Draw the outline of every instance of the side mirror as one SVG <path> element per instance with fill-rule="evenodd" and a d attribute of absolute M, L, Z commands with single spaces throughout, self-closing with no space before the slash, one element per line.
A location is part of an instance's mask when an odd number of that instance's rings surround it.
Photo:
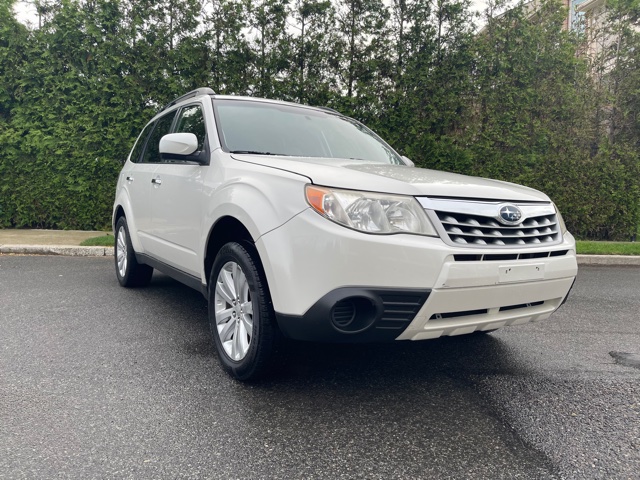
<path fill-rule="evenodd" d="M 163 136 L 159 143 L 159 151 L 162 160 L 194 161 L 202 164 L 201 155 L 197 153 L 198 143 L 196 135 L 192 133 L 171 133 Z"/>
<path fill-rule="evenodd" d="M 414 162 L 407 157 L 406 156 L 402 156 L 403 161 L 405 162 L 407 166 L 412 167 L 416 166 L 415 165 Z"/>

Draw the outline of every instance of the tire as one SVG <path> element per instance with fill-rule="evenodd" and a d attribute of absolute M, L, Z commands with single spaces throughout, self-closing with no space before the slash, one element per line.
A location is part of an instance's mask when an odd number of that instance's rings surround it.
<path fill-rule="evenodd" d="M 126 218 L 123 216 L 118 219 L 115 229 L 115 236 L 114 253 L 116 276 L 121 286 L 130 288 L 133 287 L 142 287 L 148 285 L 151 279 L 153 272 L 153 268 L 147 265 L 138 263 L 136 259 L 135 252 L 132 246 Z"/>
<path fill-rule="evenodd" d="M 222 368 L 235 379 L 243 381 L 255 380 L 264 374 L 271 360 L 277 333 L 275 318 L 267 283 L 257 253 L 253 246 L 230 242 L 223 246 L 216 257 L 212 267 L 209 283 L 209 319 L 211 331 Z"/>

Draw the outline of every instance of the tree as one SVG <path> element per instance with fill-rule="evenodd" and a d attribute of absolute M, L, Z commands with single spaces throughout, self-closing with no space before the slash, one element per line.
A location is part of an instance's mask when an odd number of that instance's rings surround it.
<path fill-rule="evenodd" d="M 207 51 L 210 52 L 201 68 L 206 69 L 209 79 L 208 83 L 216 92 L 223 93 L 248 94 L 253 83 L 247 66 L 252 60 L 250 45 L 244 33 L 244 22 L 248 16 L 249 3 L 233 0 L 212 0 L 209 11 L 205 15 L 204 22 Z"/>
<path fill-rule="evenodd" d="M 507 12 L 499 18 L 490 18 L 487 27 L 479 39 L 475 74 L 476 94 L 473 108 L 474 119 L 468 131 L 475 173 L 524 184 L 543 190 L 553 198 L 564 213 L 569 228 L 580 237 L 603 239 L 628 238 L 629 231 L 637 226 L 637 181 L 621 160 L 621 150 L 597 139 L 601 123 L 593 113 L 598 111 L 599 98 L 589 75 L 585 59 L 577 55 L 580 40 L 562 28 L 567 12 L 553 0 L 542 3 L 535 12 L 527 11 L 522 5 Z"/>
<path fill-rule="evenodd" d="M 460 134 L 469 119 L 469 105 L 472 91 L 471 74 L 474 62 L 473 47 L 476 40 L 473 34 L 473 22 L 467 1 L 454 1 L 396 0 L 392 5 L 391 27 L 395 58 L 395 69 L 390 70 L 392 84 L 396 87 L 388 93 L 385 118 L 391 119 L 384 133 L 419 165 L 463 172 L 468 170 L 468 154 L 461 142 Z"/>
<path fill-rule="evenodd" d="M 604 203 L 617 215 L 609 215 L 608 224 L 596 232 L 590 231 L 587 235 L 609 237 L 628 238 L 635 235 L 640 228 L 640 107 L 640 3 L 636 0 L 613 0 L 607 3 L 606 13 L 601 16 L 601 22 L 593 22 L 600 27 L 594 32 L 588 32 L 597 47 L 589 50 L 591 61 L 591 76 L 598 94 L 596 104 L 593 128 L 596 133 L 592 151 L 593 156 L 606 162 L 607 169 L 603 169 L 601 185 L 609 187 L 609 196 Z"/>
<path fill-rule="evenodd" d="M 0 226 L 33 226 L 67 228 L 97 228 L 109 223 L 110 205 L 119 166 L 144 124 L 167 102 L 193 88 L 208 85 L 220 93 L 263 96 L 331 106 L 366 123 L 421 166 L 499 178 L 543 189 L 559 204 L 571 229 L 583 238 L 627 238 L 639 223 L 640 49 L 637 0 L 609 0 L 603 31 L 612 40 L 588 63 L 576 53 L 584 51 L 580 38 L 562 28 L 567 14 L 556 0 L 516 7 L 496 16 L 502 5 L 492 0 L 486 13 L 486 27 L 477 34 L 468 0 L 212 0 L 203 4 L 194 0 L 37 0 L 40 24 L 26 29 L 14 19 L 11 0 L 0 0 L 0 170 L 1 178 Z"/>
<path fill-rule="evenodd" d="M 336 89 L 335 83 L 330 77 L 333 57 L 332 51 L 336 41 L 335 35 L 332 31 L 335 24 L 335 8 L 329 0 L 295 0 L 290 17 L 297 32 L 293 37 L 295 62 L 292 63 L 289 79 L 296 100 L 302 103 L 309 103 L 319 105 L 327 104 L 332 94 Z"/>
<path fill-rule="evenodd" d="M 291 49 L 290 36 L 287 31 L 286 24 L 289 0 L 255 0 L 250 5 L 247 21 L 252 30 L 253 39 L 253 61 L 248 66 L 254 75 L 255 83 L 250 86 L 250 93 L 260 97 L 283 98 L 289 98 L 289 93 L 282 86 L 282 80 L 290 69 Z"/>
<path fill-rule="evenodd" d="M 375 89 L 379 67 L 379 60 L 383 53 L 382 49 L 388 12 L 380 0 L 340 0 L 336 2 L 337 13 L 336 17 L 338 38 L 335 47 L 335 56 L 339 59 L 336 63 L 339 86 L 344 92 L 343 105 L 350 111 L 363 115 L 366 110 L 372 111 L 371 105 L 376 105 Z"/>
<path fill-rule="evenodd" d="M 20 148 L 21 136 L 13 127 L 13 113 L 20 91 L 20 84 L 22 80 L 22 72 L 26 59 L 26 54 L 25 50 L 28 42 L 28 30 L 14 18 L 13 8 L 14 0 L 0 0 L 0 146 L 0 178 L 4 179 L 0 187 L 0 227 L 11 226 L 10 219 L 16 216 L 17 204 L 11 200 L 13 193 L 12 171 Z"/>
<path fill-rule="evenodd" d="M 69 228 L 90 228 L 103 227 L 110 208 L 113 185 L 122 159 L 130 147 L 131 118 L 138 118 L 139 106 L 129 104 L 127 95 L 121 95 L 123 66 L 116 54 L 120 48 L 118 29 L 122 14 L 113 2 L 101 1 L 79 4 L 69 1 L 62 1 L 53 6 L 51 19 L 40 29 L 32 32 L 25 50 L 26 61 L 20 75 L 11 117 L 11 130 L 17 139 L 15 151 L 4 161 L 11 166 L 7 181 L 11 188 L 9 204 L 16 208 L 3 222 L 10 225 Z"/>
<path fill-rule="evenodd" d="M 0 0 L 0 122 L 6 123 L 9 119 L 12 106 L 15 102 L 15 91 L 18 86 L 20 80 L 22 68 L 25 60 L 25 50 L 28 39 L 28 33 L 25 27 L 15 19 L 13 11 L 14 0 Z"/>

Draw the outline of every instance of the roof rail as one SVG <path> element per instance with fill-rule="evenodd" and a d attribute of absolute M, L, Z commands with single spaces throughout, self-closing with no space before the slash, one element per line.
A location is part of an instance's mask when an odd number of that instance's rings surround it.
<path fill-rule="evenodd" d="M 324 106 L 320 106 L 315 108 L 318 108 L 325 111 L 342 115 L 342 113 L 332 108 Z"/>
<path fill-rule="evenodd" d="M 207 87 L 203 87 L 191 91 L 175 99 L 163 107 L 160 111 L 163 111 L 172 106 L 184 100 L 198 96 L 203 95 L 215 95 L 215 92 L 211 88 Z"/>

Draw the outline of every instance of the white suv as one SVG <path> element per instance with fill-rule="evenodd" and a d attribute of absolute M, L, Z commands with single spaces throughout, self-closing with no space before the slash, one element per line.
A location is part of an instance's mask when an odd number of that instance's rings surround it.
<path fill-rule="evenodd" d="M 147 285 L 155 268 L 196 289 L 208 299 L 210 325 L 221 364 L 235 378 L 246 380 L 262 373 L 278 337 L 315 341 L 346 342 L 431 339 L 442 336 L 481 332 L 547 318 L 565 301 L 577 274 L 575 243 L 554 204 L 541 192 L 514 184 L 416 168 L 364 125 L 329 109 L 262 99 L 217 95 L 206 87 L 181 96 L 158 113 L 142 131 L 119 177 L 113 213 L 117 278 L 124 287 Z"/>

